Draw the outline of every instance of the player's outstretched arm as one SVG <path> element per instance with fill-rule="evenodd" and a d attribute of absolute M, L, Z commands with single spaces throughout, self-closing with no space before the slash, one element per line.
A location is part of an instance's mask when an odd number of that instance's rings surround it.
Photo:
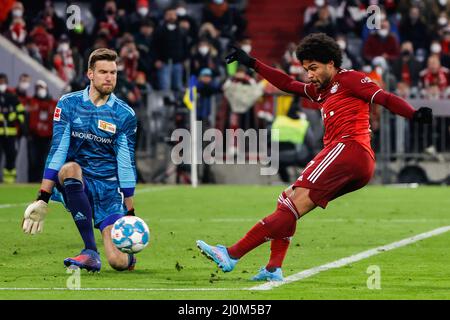
<path fill-rule="evenodd" d="M 309 97 L 306 91 L 306 84 L 295 80 L 285 73 L 275 68 L 273 68 L 250 56 L 244 51 L 236 47 L 233 47 L 233 52 L 226 56 L 225 60 L 227 64 L 237 61 L 242 64 L 257 71 L 258 73 L 276 87 L 281 90 L 286 92 L 298 94 L 305 97 Z"/>
<path fill-rule="evenodd" d="M 432 120 L 432 109 L 427 107 L 421 107 L 416 111 L 408 102 L 401 98 L 391 93 L 382 90 L 374 96 L 373 101 L 375 103 L 382 105 L 394 113 L 419 123 L 427 124 L 431 124 Z"/>
<path fill-rule="evenodd" d="M 422 107 L 416 110 L 405 100 L 391 93 L 385 91 L 376 84 L 368 77 L 362 73 L 354 71 L 346 71 L 346 76 L 342 81 L 343 85 L 354 94 L 353 95 L 369 103 L 374 103 L 382 105 L 394 113 L 417 122 L 429 124 L 432 120 L 432 110 L 427 107 Z"/>

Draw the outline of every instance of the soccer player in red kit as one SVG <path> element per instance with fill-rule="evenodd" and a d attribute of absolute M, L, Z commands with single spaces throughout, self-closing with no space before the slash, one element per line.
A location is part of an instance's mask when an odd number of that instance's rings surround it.
<path fill-rule="evenodd" d="M 362 188 L 371 180 L 375 167 L 375 156 L 370 144 L 371 133 L 369 122 L 369 104 L 374 103 L 382 105 L 394 113 L 421 123 L 431 123 L 432 113 L 431 108 L 421 107 L 417 111 L 402 99 L 380 88 L 364 74 L 356 71 L 341 69 L 342 56 L 341 51 L 335 40 L 322 33 L 315 33 L 304 38 L 296 50 L 297 57 L 308 74 L 309 84 L 296 81 L 281 71 L 268 66 L 236 48 L 226 59 L 228 63 L 236 61 L 253 69 L 279 89 L 283 91 L 297 94 L 320 104 L 325 129 L 324 138 L 324 148 L 305 168 L 298 179 L 279 196 L 275 212 L 261 220 L 241 239 L 232 246 L 226 247 L 221 245 L 211 246 L 200 240 L 196 244 L 205 256 L 211 259 L 225 272 L 232 271 L 240 258 L 266 241 L 271 241 L 271 253 L 269 262 L 251 279 L 259 280 L 282 281 L 283 277 L 281 267 L 292 237 L 295 233 L 297 220 L 318 206 L 324 209 L 330 201 L 345 194 Z"/>

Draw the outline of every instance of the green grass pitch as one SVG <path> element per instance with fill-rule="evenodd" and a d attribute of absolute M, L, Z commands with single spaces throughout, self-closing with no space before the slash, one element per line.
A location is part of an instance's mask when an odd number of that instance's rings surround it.
<path fill-rule="evenodd" d="M 20 226 L 26 203 L 34 198 L 38 187 L 34 185 L 2 185 L 0 189 L 0 299 L 262 299 L 450 299 L 450 232 L 439 235 L 332 270 L 325 271 L 308 278 L 265 291 L 243 290 L 256 284 L 248 279 L 267 262 L 270 246 L 266 243 L 244 257 L 232 273 L 224 274 L 200 254 L 195 245 L 197 238 L 209 243 L 231 245 L 261 218 L 273 212 L 282 187 L 254 186 L 201 186 L 196 189 L 178 186 L 140 186 L 136 195 L 135 204 L 137 214 L 149 224 L 151 234 L 149 247 L 137 255 L 138 262 L 135 272 L 116 272 L 108 266 L 104 258 L 100 233 L 95 231 L 103 263 L 102 271 L 98 274 L 81 273 L 81 290 L 63 290 L 70 276 L 63 266 L 63 258 L 79 253 L 82 243 L 70 216 L 59 203 L 51 202 L 43 233 L 36 236 L 22 234 Z M 331 202 L 327 210 L 317 209 L 300 220 L 283 268 L 285 276 L 328 263 L 363 251 L 387 244 L 450 224 L 449 208 L 450 204 L 449 189 L 445 187 L 422 187 L 414 189 L 370 186 Z M 380 268 L 381 290 L 367 288 L 368 267 L 374 265 Z M 93 288 L 111 288 L 105 292 Z M 118 288 L 133 289 L 129 291 L 113 290 Z M 41 290 L 29 290 L 29 288 L 45 288 Z"/>

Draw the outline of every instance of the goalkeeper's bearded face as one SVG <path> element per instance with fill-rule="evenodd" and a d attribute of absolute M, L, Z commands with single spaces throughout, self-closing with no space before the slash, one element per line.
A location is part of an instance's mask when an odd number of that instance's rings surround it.
<path fill-rule="evenodd" d="M 92 86 L 102 95 L 107 95 L 111 94 L 114 90 L 116 85 L 117 79 L 117 65 L 115 61 L 100 60 L 95 63 L 94 69 L 88 69 L 88 76 L 91 81 Z"/>

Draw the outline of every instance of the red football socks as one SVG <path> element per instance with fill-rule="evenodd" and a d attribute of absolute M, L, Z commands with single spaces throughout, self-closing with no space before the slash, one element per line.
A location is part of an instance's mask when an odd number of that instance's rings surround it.
<path fill-rule="evenodd" d="M 245 236 L 232 246 L 227 248 L 228 253 L 232 258 L 236 259 L 240 258 L 247 253 L 270 239 L 268 230 L 264 224 L 260 221 L 250 229 Z"/>
<path fill-rule="evenodd" d="M 282 207 L 276 209 L 274 213 L 264 218 L 262 222 L 268 230 L 270 240 L 271 239 L 281 239 L 288 238 L 294 235 L 296 227 L 297 216 L 294 215 L 290 208 L 285 205 L 280 206 Z"/>
<path fill-rule="evenodd" d="M 271 252 L 270 259 L 266 267 L 268 271 L 272 272 L 277 268 L 281 267 L 284 259 L 286 255 L 290 242 L 289 238 L 284 238 L 286 239 L 275 239 L 271 241 Z"/>
<path fill-rule="evenodd" d="M 278 205 L 276 211 L 259 222 L 251 228 L 246 235 L 235 244 L 227 249 L 230 256 L 235 259 L 239 259 L 247 253 L 265 242 L 274 239 L 281 240 L 292 237 L 295 232 L 297 216 L 299 216 L 295 209 L 295 207 L 290 199 L 286 198 L 283 203 Z M 274 257 L 281 257 L 279 248 L 281 247 L 276 243 Z M 279 261 L 280 258 L 275 258 L 275 261 Z"/>

